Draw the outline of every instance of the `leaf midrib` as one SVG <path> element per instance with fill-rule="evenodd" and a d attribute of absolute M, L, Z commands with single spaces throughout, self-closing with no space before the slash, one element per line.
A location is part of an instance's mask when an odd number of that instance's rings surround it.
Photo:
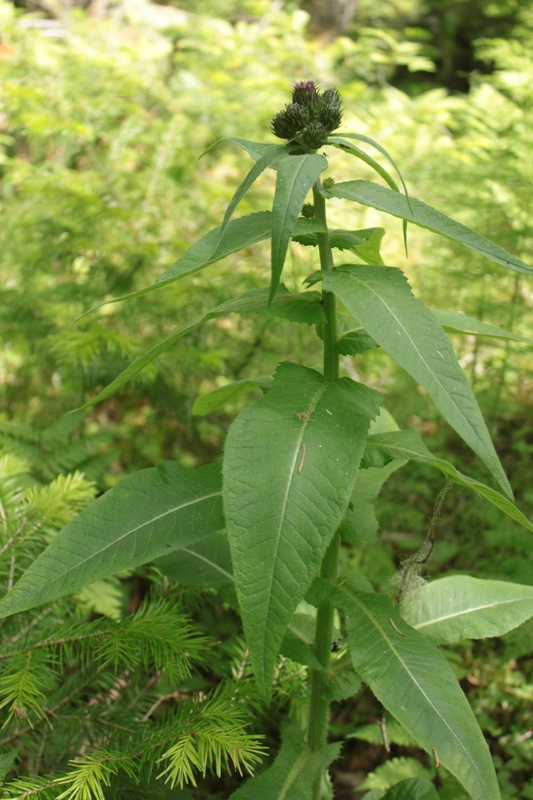
<path fill-rule="evenodd" d="M 270 617 L 271 603 L 275 569 L 278 559 L 278 554 L 281 541 L 281 534 L 283 527 L 288 499 L 293 482 L 293 477 L 295 473 L 295 469 L 301 445 L 308 425 L 319 401 L 329 384 L 325 382 L 319 388 L 316 393 L 314 398 L 306 410 L 307 418 L 303 421 L 301 429 L 299 434 L 288 474 L 288 479 L 281 510 L 280 520 L 277 532 L 276 543 L 273 563 L 268 590 L 268 598 L 267 611 L 265 617 L 266 622 L 263 633 L 263 652 L 266 652 L 266 638 L 268 631 L 268 621 Z"/>
<path fill-rule="evenodd" d="M 96 552 L 94 552 L 88 557 L 77 562 L 75 566 L 71 567 L 59 575 L 51 581 L 49 581 L 48 586 L 52 585 L 57 582 L 64 579 L 72 570 L 79 570 L 82 566 L 103 553 L 111 547 L 131 536 L 146 526 L 165 518 L 167 516 L 197 503 L 222 495 L 221 491 L 203 496 L 201 498 L 176 506 L 162 514 L 153 517 L 149 520 L 128 531 L 122 536 L 116 538 Z"/>
<path fill-rule="evenodd" d="M 401 321 L 378 293 L 362 279 L 348 273 L 340 273 L 347 274 L 352 280 L 357 281 L 373 294 L 375 298 L 379 301 L 397 323 L 398 323 L 410 342 L 424 365 L 441 389 L 452 402 L 454 407 L 460 415 L 461 419 L 465 422 L 469 430 L 471 430 L 476 438 L 483 444 L 476 429 L 472 425 L 461 409 L 457 404 L 453 395 L 447 389 L 436 374 L 432 370 L 418 347 Z M 489 449 L 488 452 L 492 457 L 491 461 L 497 468 L 499 463 L 494 457 Z M 462 384 L 470 390 L 468 383 Z M 483 445 L 485 451 L 487 445 Z"/>
<path fill-rule="evenodd" d="M 442 622 L 452 619 L 457 619 L 464 616 L 488 609 L 490 609 L 514 603 L 519 603 L 525 601 L 532 601 L 533 597 L 525 597 L 521 598 L 514 598 L 497 602 L 480 605 L 471 608 L 456 612 L 413 625 L 414 628 L 418 630 L 432 625 L 436 625 Z"/>

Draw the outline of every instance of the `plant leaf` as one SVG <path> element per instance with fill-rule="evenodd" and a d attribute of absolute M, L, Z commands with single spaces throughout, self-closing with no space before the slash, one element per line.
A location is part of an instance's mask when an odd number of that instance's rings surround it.
<path fill-rule="evenodd" d="M 374 468 L 360 469 L 357 476 L 347 511 L 339 527 L 339 532 L 341 540 L 353 543 L 359 546 L 375 538 L 378 530 L 378 522 L 375 512 L 375 503 L 385 482 L 392 473 L 405 464 L 405 461 L 397 460 L 392 460 L 385 466 L 381 468 Z"/>
<path fill-rule="evenodd" d="M 259 377 L 248 379 L 243 379 L 229 383 L 210 392 L 200 396 L 195 400 L 192 410 L 193 414 L 198 415 L 207 415 L 221 406 L 231 401 L 258 388 L 265 390 L 269 388 L 272 382 L 272 376 L 257 376 Z"/>
<path fill-rule="evenodd" d="M 420 461 L 428 463 L 442 471 L 445 476 L 455 483 L 477 493 L 529 530 L 533 531 L 533 523 L 509 500 L 498 492 L 482 483 L 461 473 L 450 463 L 442 459 L 437 458 L 429 451 L 420 437 L 415 431 L 402 431 L 395 433 L 368 437 L 363 463 L 381 466 L 386 463 L 388 458 Z"/>
<path fill-rule="evenodd" d="M 370 792 L 364 795 L 363 800 L 382 800 L 386 792 L 394 787 L 398 782 L 406 779 L 421 778 L 430 779 L 432 771 L 425 767 L 417 758 L 401 756 L 390 758 L 378 766 L 369 774 L 358 788 L 371 788 Z"/>
<path fill-rule="evenodd" d="M 271 144 L 254 142 L 250 140 L 234 137 L 227 137 L 218 140 L 205 149 L 199 158 L 203 158 L 204 156 L 212 151 L 221 144 L 227 143 L 235 145 L 246 151 L 253 159 L 257 161 L 261 158 L 274 150 L 285 149 L 287 145 Z"/>
<path fill-rule="evenodd" d="M 498 800 L 500 793 L 490 754 L 474 715 L 446 659 L 430 641 L 407 625 L 387 596 L 353 591 L 345 584 L 333 591 L 332 599 L 334 604 L 343 608 L 347 615 L 348 642 L 355 670 L 370 687 L 377 698 L 426 751 L 433 756 L 437 753 L 440 763 L 458 779 L 474 800 Z"/>
<path fill-rule="evenodd" d="M 364 151 L 348 142 L 341 137 L 329 137 L 327 143 L 331 144 L 337 148 L 348 152 L 361 160 L 368 165 L 379 175 L 383 178 L 390 188 L 399 193 L 399 189 L 396 183 L 389 174 L 383 167 Z"/>
<path fill-rule="evenodd" d="M 458 312 L 454 312 L 435 309 L 430 309 L 445 331 L 453 333 L 462 333 L 472 335 L 483 336 L 533 344 L 533 339 L 525 337 L 519 336 L 513 333 Z"/>
<path fill-rule="evenodd" d="M 389 162 L 393 167 L 398 175 L 406 197 L 408 196 L 407 187 L 400 171 L 395 162 L 388 152 L 378 143 L 372 139 L 361 134 L 343 133 L 343 137 L 346 139 L 352 139 L 369 144 L 379 151 Z"/>
<path fill-rule="evenodd" d="M 388 267 L 348 266 L 323 275 L 323 288 L 337 295 L 370 335 L 416 380 L 424 387 L 448 422 L 482 460 L 508 496 L 512 497 L 512 491 L 495 450 L 475 397 L 458 362 L 454 351 L 442 328 L 430 311 L 413 296 L 406 278 L 400 270 Z"/>
<path fill-rule="evenodd" d="M 306 196 L 319 176 L 327 167 L 327 161 L 323 156 L 316 154 L 307 154 L 285 158 L 279 165 L 275 193 L 272 210 L 272 243 L 270 301 L 275 297 L 280 280 L 290 239 L 294 232 L 296 222 Z"/>
<path fill-rule="evenodd" d="M 0 602 L 0 618 L 29 609 L 72 593 L 96 581 L 124 570 L 134 568 L 173 550 L 178 550 L 224 527 L 219 468 L 214 464 L 191 471 L 174 462 L 168 461 L 125 477 L 115 486 L 87 507 L 64 528 L 30 566 L 14 587 Z"/>
<path fill-rule="evenodd" d="M 424 778 L 409 778 L 398 783 L 388 790 L 382 800 L 439 800 L 439 796 L 435 788 L 430 781 Z"/>
<path fill-rule="evenodd" d="M 533 587 L 499 581 L 483 580 L 467 576 L 449 576 L 428 583 L 406 594 L 401 605 L 401 613 L 408 623 L 438 644 L 451 644 L 466 639 L 488 638 L 503 635 L 533 616 Z"/>
<path fill-rule="evenodd" d="M 236 208 L 244 197 L 248 190 L 267 167 L 271 166 L 273 162 L 283 156 L 285 161 L 289 154 L 288 148 L 284 145 L 271 147 L 257 160 L 245 177 L 236 191 L 226 210 L 220 229 L 220 238 L 210 258 L 215 259 L 222 241 L 225 230 Z M 284 161 L 282 161 L 278 168 L 278 181 L 279 179 L 279 170 Z M 275 214 L 273 208 L 273 220 L 275 220 Z"/>
<path fill-rule="evenodd" d="M 351 250 L 367 263 L 384 265 L 380 253 L 380 246 L 385 232 L 383 228 L 370 228 L 357 231 L 349 231 L 337 229 L 329 231 L 329 239 L 331 247 L 340 250 Z M 318 239 L 314 230 L 306 230 L 299 232 L 297 228 L 291 239 L 306 246 L 318 246 Z"/>
<path fill-rule="evenodd" d="M 276 656 L 292 615 L 310 584 L 348 503 L 356 476 L 370 420 L 377 415 L 381 398 L 380 394 L 346 378 L 327 383 L 318 372 L 299 365 L 284 363 L 279 366 L 271 389 L 258 403 L 243 410 L 230 428 L 226 443 L 223 471 L 224 504 L 240 609 L 255 675 L 263 697 L 269 699 Z"/>
<path fill-rule="evenodd" d="M 320 774 L 339 756 L 341 743 L 327 744 L 312 751 L 303 741 L 302 731 L 295 727 L 289 727 L 282 733 L 282 746 L 272 766 L 256 777 L 251 779 L 230 796 L 230 800 L 312 800 L 315 782 Z"/>
<path fill-rule="evenodd" d="M 278 317 L 309 324 L 321 323 L 324 319 L 324 312 L 320 300 L 320 294 L 316 292 L 305 292 L 292 295 L 282 285 L 281 290 L 269 307 L 268 302 L 268 291 L 264 289 L 253 289 L 239 297 L 228 301 L 181 326 L 152 348 L 134 361 L 109 384 L 93 398 L 75 411 L 87 408 L 105 399 L 121 388 L 150 363 L 171 347 L 180 339 L 209 320 L 232 313 L 255 313 Z"/>
<path fill-rule="evenodd" d="M 226 535 L 219 533 L 214 533 L 172 553 L 156 560 L 153 564 L 172 580 L 186 586 L 194 586 L 213 589 L 219 592 L 223 600 L 238 611 L 238 605 L 234 587 L 234 583 L 229 546 Z"/>
<path fill-rule="evenodd" d="M 352 200 L 388 213 L 459 242 L 493 261 L 516 271 L 533 274 L 533 268 L 466 226 L 453 220 L 425 203 L 368 181 L 352 181 L 337 183 L 323 192 L 325 196 Z"/>

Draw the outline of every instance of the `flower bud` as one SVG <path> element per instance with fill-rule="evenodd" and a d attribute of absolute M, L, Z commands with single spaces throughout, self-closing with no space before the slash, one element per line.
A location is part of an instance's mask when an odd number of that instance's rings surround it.
<path fill-rule="evenodd" d="M 317 87 L 313 81 L 309 80 L 310 81 L 302 81 L 294 83 L 292 95 L 292 103 L 300 105 L 309 108 L 316 108 L 319 101 L 319 94 Z"/>
<path fill-rule="evenodd" d="M 338 90 L 334 88 L 326 90 L 321 93 L 314 81 L 301 81 L 294 84 L 292 94 L 292 101 L 285 109 L 274 116 L 271 125 L 272 132 L 280 138 L 284 138 L 293 143 L 302 145 L 305 150 L 317 150 L 325 143 L 329 134 L 338 128 L 342 120 L 342 101 Z"/>

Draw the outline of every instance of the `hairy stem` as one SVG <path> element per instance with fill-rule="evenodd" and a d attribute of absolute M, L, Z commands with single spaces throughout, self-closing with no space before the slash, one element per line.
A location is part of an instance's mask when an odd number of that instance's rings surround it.
<path fill-rule="evenodd" d="M 326 742 L 329 723 L 329 702 L 326 698 L 333 626 L 333 608 L 327 604 L 318 609 L 315 636 L 315 655 L 325 671 L 314 670 L 311 676 L 311 691 L 308 732 L 308 743 L 311 748 L 318 748 Z M 324 375 L 329 381 L 339 377 L 339 358 L 337 348 L 337 331 L 336 298 L 332 293 L 323 291 L 322 298 L 326 316 L 324 327 Z M 336 579 L 340 543 L 339 536 L 335 535 L 324 557 L 320 570 L 320 576 L 331 581 Z M 322 271 L 331 271 L 334 265 L 328 233 L 317 234 L 321 266 Z M 321 185 L 318 180 L 313 188 L 315 217 L 326 224 L 325 200 L 320 191 Z M 320 799 L 320 779 L 315 788 L 315 800 Z"/>

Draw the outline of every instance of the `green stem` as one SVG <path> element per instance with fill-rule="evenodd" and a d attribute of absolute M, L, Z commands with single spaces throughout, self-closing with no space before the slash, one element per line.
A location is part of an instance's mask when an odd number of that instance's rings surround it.
<path fill-rule="evenodd" d="M 333 628 L 334 609 L 327 604 L 318 609 L 317 614 L 315 636 L 315 654 L 324 670 L 314 670 L 311 674 L 311 689 L 308 731 L 308 744 L 313 750 L 326 743 L 329 725 L 329 701 L 325 698 L 329 680 L 329 669 Z M 337 330 L 336 297 L 331 293 L 323 291 L 322 297 L 326 318 L 324 326 L 324 376 L 329 380 L 335 380 L 339 375 L 339 359 L 337 347 Z M 339 536 L 336 534 L 324 556 L 319 573 L 321 577 L 331 581 L 336 580 L 340 543 Z M 331 271 L 334 266 L 328 233 L 317 234 L 321 266 L 322 271 Z M 321 184 L 318 180 L 313 188 L 315 217 L 327 225 L 325 200 L 320 192 Z M 318 779 L 314 794 L 315 800 L 320 798 L 320 781 Z"/>

